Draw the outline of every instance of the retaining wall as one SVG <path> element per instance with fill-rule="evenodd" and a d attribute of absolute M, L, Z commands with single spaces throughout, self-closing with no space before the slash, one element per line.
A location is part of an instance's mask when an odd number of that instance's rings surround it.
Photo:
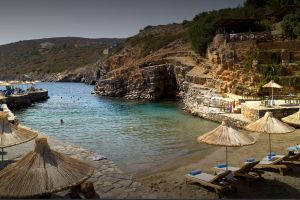
<path fill-rule="evenodd" d="M 265 115 L 265 113 L 269 111 L 273 113 L 273 116 L 279 119 L 290 115 L 295 113 L 299 111 L 299 107 L 290 107 L 282 108 L 284 107 L 278 108 L 262 109 L 260 110 L 249 107 L 247 105 L 243 104 L 242 103 L 241 109 L 241 113 L 246 117 L 252 120 L 257 120 Z"/>

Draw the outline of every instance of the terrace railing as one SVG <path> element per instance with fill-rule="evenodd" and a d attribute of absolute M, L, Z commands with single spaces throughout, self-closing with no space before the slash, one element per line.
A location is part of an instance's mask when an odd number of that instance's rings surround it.
<path fill-rule="evenodd" d="M 262 42 L 271 41 L 273 40 L 273 37 L 271 33 L 269 32 L 246 32 L 248 33 L 244 33 L 226 34 L 225 36 L 226 42 L 235 42 L 246 41 L 250 41 L 250 40 Z"/>

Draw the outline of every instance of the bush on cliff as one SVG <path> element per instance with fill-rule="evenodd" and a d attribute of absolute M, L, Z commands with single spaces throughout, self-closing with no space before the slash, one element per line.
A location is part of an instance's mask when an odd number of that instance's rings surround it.
<path fill-rule="evenodd" d="M 300 15 L 298 14 L 290 14 L 285 16 L 281 24 L 282 29 L 285 36 L 288 36 L 292 38 L 300 37 Z"/>
<path fill-rule="evenodd" d="M 215 25 L 218 21 L 226 19 L 261 19 L 260 23 L 256 24 L 253 31 L 260 31 L 269 30 L 272 24 L 267 20 L 264 19 L 264 15 L 268 13 L 272 12 L 284 6 L 291 5 L 300 5 L 300 0 L 247 0 L 242 7 L 224 9 L 205 12 L 196 15 L 192 22 L 190 24 L 189 37 L 193 47 L 196 52 L 204 54 L 206 51 L 208 45 L 212 40 L 218 27 Z M 300 25 L 296 26 L 299 22 L 299 14 L 295 15 L 286 16 L 283 24 L 284 33 L 291 36 L 295 37 L 299 36 L 300 29 Z"/>
<path fill-rule="evenodd" d="M 201 53 L 205 53 L 209 42 L 211 42 L 214 36 L 217 29 L 218 28 L 216 24 L 220 21 L 226 19 L 243 19 L 256 18 L 262 16 L 263 10 L 250 5 L 242 7 L 232 8 L 217 10 L 206 12 L 201 13 L 195 16 L 192 23 L 190 25 L 189 34 L 189 38 L 193 47 L 196 52 Z M 258 30 L 262 30 L 266 29 L 265 25 L 263 26 L 257 24 L 254 28 Z"/>

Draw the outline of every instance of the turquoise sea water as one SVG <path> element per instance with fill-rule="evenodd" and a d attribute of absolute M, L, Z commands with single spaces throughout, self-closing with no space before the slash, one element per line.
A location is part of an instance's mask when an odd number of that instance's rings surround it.
<path fill-rule="evenodd" d="M 210 147 L 208 145 L 198 144 L 195 139 L 203 133 L 211 130 L 218 125 L 212 122 L 188 115 L 180 109 L 182 105 L 173 102 L 151 103 L 147 103 L 102 97 L 91 95 L 94 87 L 78 83 L 39 83 L 36 87 L 48 89 L 50 98 L 46 102 L 37 103 L 27 109 L 13 111 L 19 118 L 21 123 L 62 140 L 74 143 L 110 158 L 125 171 L 130 172 L 142 171 L 164 163 L 179 156 Z M 64 125 L 60 125 L 60 119 L 64 119 Z"/>

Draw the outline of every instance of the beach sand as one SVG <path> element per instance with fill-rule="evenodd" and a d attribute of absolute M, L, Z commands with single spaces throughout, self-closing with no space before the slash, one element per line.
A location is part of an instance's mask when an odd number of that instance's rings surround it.
<path fill-rule="evenodd" d="M 219 163 L 225 163 L 225 147 L 213 147 L 201 152 L 198 152 L 179 158 L 175 161 L 159 167 L 150 172 L 137 176 L 137 180 L 146 188 L 149 194 L 149 198 L 208 198 L 206 199 L 218 198 L 218 195 L 212 190 L 208 190 L 197 184 L 189 183 L 185 183 L 184 177 L 190 170 L 199 169 L 209 173 L 214 173 L 213 166 Z M 238 191 L 234 192 L 229 192 L 222 194 L 222 197 L 229 198 L 300 198 L 300 165 L 298 166 L 292 166 L 290 171 L 286 172 L 284 176 L 281 176 L 277 171 L 264 171 L 263 176 L 266 180 L 254 181 L 250 183 L 244 180 L 239 180 L 236 186 Z M 239 166 L 250 157 L 254 157 L 258 160 L 266 156 L 269 150 L 268 135 L 266 134 L 252 134 L 258 138 L 257 143 L 251 146 L 236 148 L 228 148 L 228 161 L 231 166 Z M 296 132 L 288 134 L 279 134 L 271 136 L 272 144 L 272 151 L 278 155 L 287 153 L 287 147 L 300 143 L 300 132 L 299 128 Z"/>

